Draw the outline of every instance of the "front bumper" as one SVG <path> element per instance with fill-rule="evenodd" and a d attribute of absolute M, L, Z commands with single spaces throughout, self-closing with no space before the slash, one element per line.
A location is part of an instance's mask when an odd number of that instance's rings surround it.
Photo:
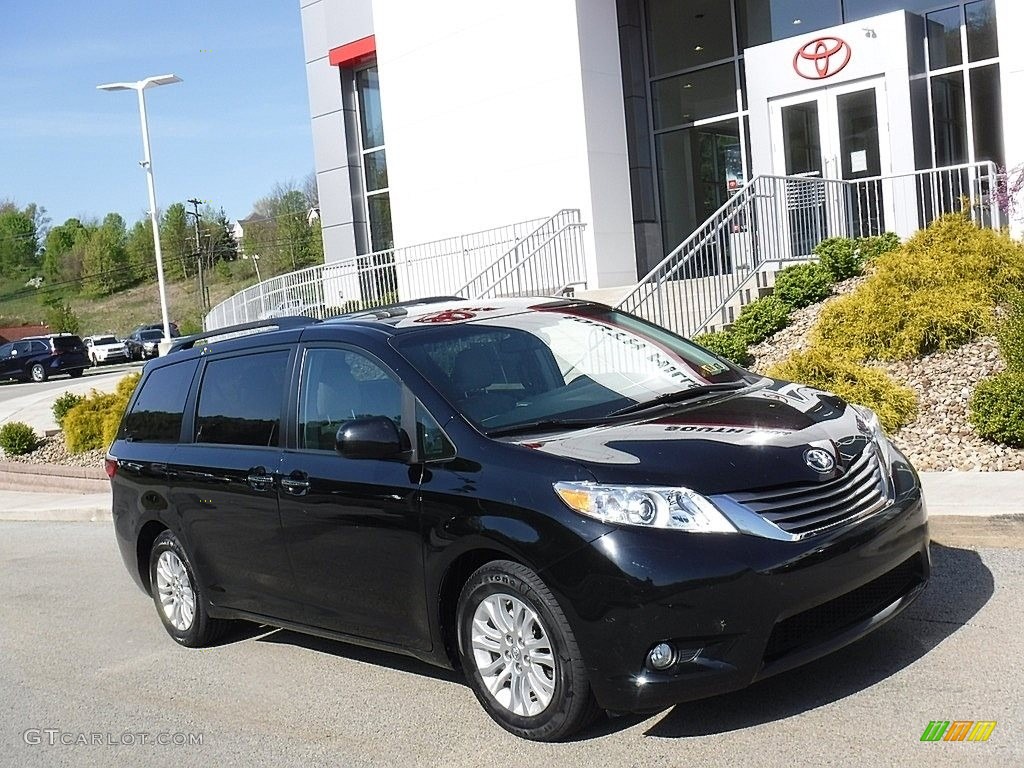
<path fill-rule="evenodd" d="M 558 564 L 548 575 L 574 629 L 599 705 L 611 711 L 653 712 L 681 702 L 731 691 L 823 656 L 867 634 L 908 606 L 923 591 L 930 574 L 926 512 L 917 479 L 907 470 L 893 505 L 863 521 L 799 541 L 778 541 L 745 534 L 681 534 L 624 527 L 601 537 L 570 563 Z M 664 640 L 672 643 L 684 658 L 665 672 L 655 672 L 644 666 L 648 650 Z"/>

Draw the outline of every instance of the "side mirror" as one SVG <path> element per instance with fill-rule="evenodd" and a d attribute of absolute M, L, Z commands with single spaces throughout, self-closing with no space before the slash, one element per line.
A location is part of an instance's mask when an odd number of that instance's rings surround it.
<path fill-rule="evenodd" d="M 336 437 L 336 451 L 346 458 L 357 459 L 398 459 L 405 453 L 411 450 L 411 443 L 406 433 L 398 428 L 390 418 L 382 416 L 375 416 L 354 419 L 344 422 L 338 430 Z"/>

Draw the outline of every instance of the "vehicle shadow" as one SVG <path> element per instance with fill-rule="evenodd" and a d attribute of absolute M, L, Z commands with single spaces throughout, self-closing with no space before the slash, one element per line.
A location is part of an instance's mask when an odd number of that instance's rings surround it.
<path fill-rule="evenodd" d="M 465 678 L 461 672 L 434 666 L 409 656 L 364 647 L 293 631 L 266 626 L 250 625 L 252 629 L 244 628 L 233 634 L 229 642 L 254 638 L 259 642 L 281 643 L 321 653 L 383 667 L 420 676 L 452 683 L 465 684 Z"/>
<path fill-rule="evenodd" d="M 678 705 L 646 731 L 644 735 L 671 738 L 701 736 L 737 730 L 787 718 L 831 703 L 873 686 L 917 661 L 969 622 L 990 599 L 994 591 L 994 578 L 976 551 L 931 544 L 933 568 L 930 584 L 914 604 L 902 615 L 872 634 L 845 648 L 810 664 L 765 680 L 743 690 L 708 699 Z M 612 720 L 600 730 L 611 732 L 635 724 L 639 719 L 627 717 Z"/>

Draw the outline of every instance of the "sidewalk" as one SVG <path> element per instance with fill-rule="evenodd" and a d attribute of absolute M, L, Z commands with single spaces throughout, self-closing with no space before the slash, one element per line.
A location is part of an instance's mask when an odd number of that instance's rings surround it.
<path fill-rule="evenodd" d="M 1010 515 L 1024 515 L 1024 471 L 987 473 L 947 472 L 931 472 L 921 473 L 929 515 L 933 517 L 951 516 L 994 517 Z M 0 490 L 0 521 L 61 521 L 74 522 L 107 521 L 111 520 L 111 496 L 109 490 L 101 493 L 47 492 L 35 492 Z"/>
<path fill-rule="evenodd" d="M 58 428 L 52 413 L 52 405 L 57 398 L 66 391 L 85 396 L 94 389 L 104 392 L 113 392 L 121 378 L 133 372 L 132 370 L 119 370 L 108 373 L 91 374 L 77 379 L 61 380 L 67 385 L 63 388 L 54 390 L 48 387 L 23 387 L 25 393 L 0 401 L 0 423 L 15 421 L 27 423 L 39 434 L 45 434 Z"/>

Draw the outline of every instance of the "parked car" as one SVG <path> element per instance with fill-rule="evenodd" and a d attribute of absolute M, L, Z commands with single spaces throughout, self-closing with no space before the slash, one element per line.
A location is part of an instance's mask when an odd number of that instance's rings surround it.
<path fill-rule="evenodd" d="M 51 376 L 65 374 L 74 377 L 81 376 L 89 365 L 84 344 L 79 336 L 70 334 L 52 334 L 50 335 L 28 337 L 0 346 L 0 380 L 13 378 L 29 381 L 42 382 Z"/>
<path fill-rule="evenodd" d="M 233 619 L 245 619 L 411 655 L 434 664 L 461 668 L 480 703 L 495 721 L 514 734 L 536 740 L 565 739 L 601 712 L 646 712 L 737 689 L 844 647 L 899 614 L 922 592 L 930 573 L 926 511 L 917 475 L 868 410 L 827 393 L 748 372 L 661 327 L 603 305 L 571 300 L 422 301 L 325 321 L 294 318 L 274 330 L 189 345 L 147 366 L 107 457 L 116 537 L 125 564 L 175 641 L 190 648 L 212 644 Z"/>
<path fill-rule="evenodd" d="M 125 344 L 129 359 L 134 360 L 142 360 L 153 357 L 157 357 L 159 353 L 159 345 L 163 338 L 163 330 L 136 330 L 125 340 Z"/>
<path fill-rule="evenodd" d="M 118 340 L 113 334 L 98 334 L 85 337 L 83 341 L 86 347 L 89 360 L 92 365 L 96 366 L 106 363 L 121 362 L 129 359 L 127 346 L 124 341 Z"/>
<path fill-rule="evenodd" d="M 163 323 L 154 323 L 152 324 L 148 324 L 136 326 L 129 334 L 129 337 L 143 331 L 158 330 L 162 332 L 163 330 Z M 175 322 L 169 322 L 169 330 L 171 338 L 177 338 L 181 336 L 178 326 Z"/>

